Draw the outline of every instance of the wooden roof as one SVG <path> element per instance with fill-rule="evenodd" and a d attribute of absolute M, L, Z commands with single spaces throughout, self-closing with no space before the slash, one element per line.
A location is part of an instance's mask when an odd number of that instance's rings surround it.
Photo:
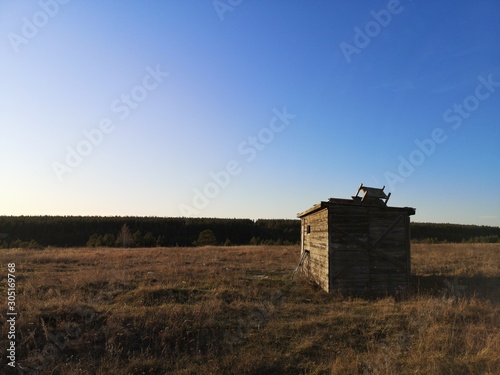
<path fill-rule="evenodd" d="M 358 188 L 356 195 L 349 199 L 331 198 L 326 202 L 323 201 L 315 205 L 309 209 L 298 214 L 297 217 L 300 218 L 320 210 L 338 205 L 373 207 L 378 207 L 384 210 L 395 211 L 399 211 L 408 215 L 414 215 L 416 210 L 410 207 L 388 207 L 387 203 L 392 193 L 385 194 L 384 190 L 385 186 L 381 188 L 366 187 L 361 183 Z M 363 194 L 361 198 L 359 195 L 360 191 Z"/>
<path fill-rule="evenodd" d="M 300 218 L 326 208 L 330 208 L 341 205 L 343 206 L 347 206 L 374 207 L 383 210 L 405 213 L 410 216 L 415 214 L 416 209 L 411 207 L 395 207 L 383 206 L 368 204 L 361 202 L 361 200 L 347 199 L 331 198 L 327 201 L 323 201 L 313 206 L 307 210 L 297 214 L 297 217 Z"/>

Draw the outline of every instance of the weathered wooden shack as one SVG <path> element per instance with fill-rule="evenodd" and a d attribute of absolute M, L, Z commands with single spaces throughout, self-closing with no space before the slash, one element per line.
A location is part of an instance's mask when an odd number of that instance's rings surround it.
<path fill-rule="evenodd" d="M 351 294 L 393 294 L 408 287 L 410 275 L 410 216 L 415 214 L 415 209 L 408 207 L 390 207 L 386 205 L 391 196 L 384 193 L 383 189 L 366 187 L 361 184 L 356 195 L 349 199 L 330 198 L 297 215 L 301 220 L 301 267 L 303 272 L 329 293 L 336 290 Z"/>

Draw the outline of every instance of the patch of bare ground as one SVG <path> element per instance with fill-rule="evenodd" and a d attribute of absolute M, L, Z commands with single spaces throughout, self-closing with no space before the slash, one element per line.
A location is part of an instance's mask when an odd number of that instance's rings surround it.
<path fill-rule="evenodd" d="M 499 316 L 500 244 L 449 244 L 444 245 L 413 245 L 412 250 L 412 289 L 407 299 L 399 300 L 389 297 L 370 300 L 325 293 L 300 275 L 292 281 L 291 274 L 299 259 L 299 248 L 295 246 L 269 247 L 262 246 L 136 249 L 83 249 L 3 250 L 0 254 L 2 276 L 0 289 L 5 297 L 7 263 L 16 263 L 18 319 L 16 329 L 17 358 L 20 374 L 372 374 L 500 374 L 500 320 Z M 3 318 L 0 324 L 0 350 L 5 354 L 7 347 L 7 325 Z"/>

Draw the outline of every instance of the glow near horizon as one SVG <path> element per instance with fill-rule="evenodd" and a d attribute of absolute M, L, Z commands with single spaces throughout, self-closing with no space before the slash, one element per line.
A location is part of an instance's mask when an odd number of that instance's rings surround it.
<path fill-rule="evenodd" d="M 431 5 L 407 1 L 384 1 L 334 4 L 326 3 L 243 1 L 237 5 L 214 9 L 214 2 L 175 1 L 143 4 L 135 1 L 88 2 L 44 0 L 32 3 L 0 2 L 1 106 L 0 171 L 4 181 L 0 202 L 1 215 L 105 215 L 182 216 L 181 205 L 193 207 L 195 216 L 266 218 L 295 218 L 295 214 L 328 197 L 349 198 L 361 182 L 369 186 L 386 186 L 391 205 L 417 207 L 416 221 L 500 225 L 500 200 L 492 191 L 499 183 L 500 53 L 500 4 L 492 0 L 461 4 L 447 1 Z M 108 131 L 60 182 L 53 163 L 66 164 L 68 146 L 74 150 L 104 120 L 110 120 Z M 25 19 L 39 25 L 35 34 L 13 48 L 12 33 L 24 38 Z M 156 84 L 146 76 L 156 69 L 169 74 Z M 197 190 L 212 197 L 194 207 Z M 273 122 L 277 111 L 291 116 Z M 221 178 L 214 186 L 214 174 Z"/>

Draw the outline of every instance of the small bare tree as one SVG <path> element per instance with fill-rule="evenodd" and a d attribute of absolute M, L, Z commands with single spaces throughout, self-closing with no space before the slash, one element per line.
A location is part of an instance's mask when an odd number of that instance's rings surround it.
<path fill-rule="evenodd" d="M 129 247 L 132 243 L 132 236 L 129 228 L 128 228 L 127 224 L 124 224 L 121 229 L 117 236 L 117 243 L 123 247 Z"/>

